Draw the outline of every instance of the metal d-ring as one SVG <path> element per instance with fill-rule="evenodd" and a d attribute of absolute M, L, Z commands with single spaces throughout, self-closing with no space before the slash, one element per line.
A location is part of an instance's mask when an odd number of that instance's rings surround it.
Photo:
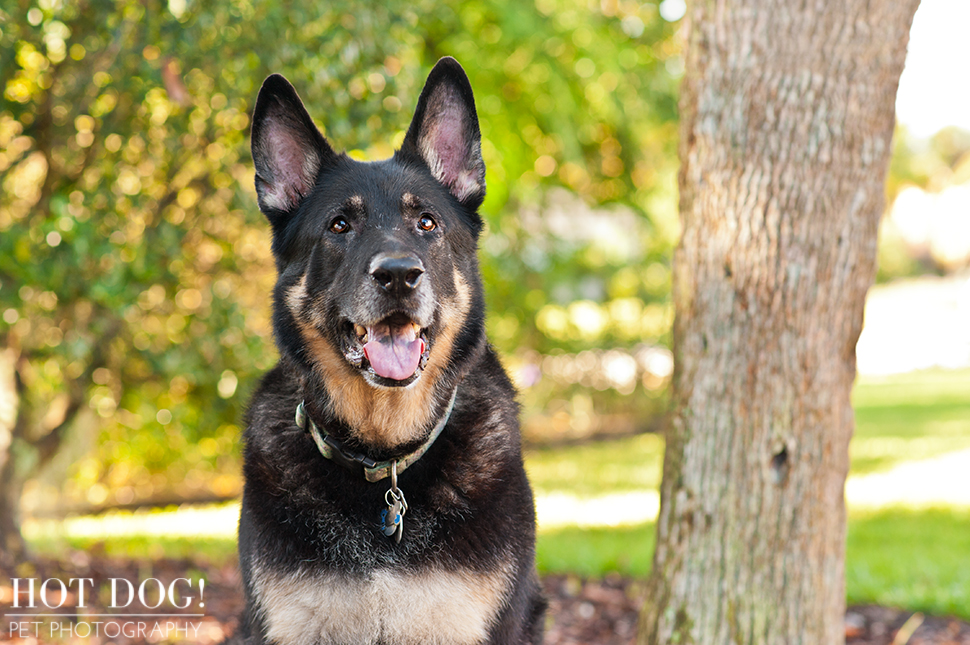
<path fill-rule="evenodd" d="M 400 490 L 397 485 L 397 460 L 391 462 L 391 487 L 385 492 L 385 501 L 389 507 L 393 505 L 392 500 L 400 502 L 402 508 L 401 515 L 403 515 L 407 511 L 408 507 L 403 491 Z"/>

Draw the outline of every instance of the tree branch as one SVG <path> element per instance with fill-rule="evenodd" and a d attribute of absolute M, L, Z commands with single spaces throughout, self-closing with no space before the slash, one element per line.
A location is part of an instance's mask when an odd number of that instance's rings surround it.
<path fill-rule="evenodd" d="M 38 452 L 38 467 L 43 467 L 55 456 L 60 447 L 67 429 L 73 422 L 85 403 L 87 390 L 93 380 L 93 373 L 98 369 L 105 366 L 107 359 L 107 349 L 110 344 L 118 335 L 122 326 L 121 320 L 113 319 L 101 339 L 92 352 L 91 358 L 84 372 L 77 378 L 69 382 L 68 386 L 69 394 L 69 401 L 63 420 L 42 437 L 29 442 Z"/>

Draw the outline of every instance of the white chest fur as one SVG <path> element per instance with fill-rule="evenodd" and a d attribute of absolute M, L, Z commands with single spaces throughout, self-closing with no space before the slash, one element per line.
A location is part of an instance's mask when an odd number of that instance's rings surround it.
<path fill-rule="evenodd" d="M 356 577 L 299 573 L 283 575 L 256 570 L 254 578 L 257 603 L 267 629 L 268 640 L 276 645 L 343 644 L 372 644 L 383 642 L 405 645 L 476 645 L 485 641 L 489 628 L 506 600 L 508 577 L 506 572 L 483 574 L 466 571 L 433 571 L 409 573 L 378 570 L 365 577 Z"/>

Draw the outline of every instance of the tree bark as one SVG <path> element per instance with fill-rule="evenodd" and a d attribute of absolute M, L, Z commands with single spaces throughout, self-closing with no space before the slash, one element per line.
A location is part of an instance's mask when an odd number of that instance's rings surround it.
<path fill-rule="evenodd" d="M 16 372 L 16 353 L 11 350 L 0 352 L 0 394 L 6 401 L 5 409 L 0 410 L 0 573 L 10 573 L 25 554 L 25 546 L 19 527 L 19 503 L 22 486 L 16 475 L 17 471 L 13 449 L 13 444 L 24 418 L 21 406 L 22 384 Z"/>
<path fill-rule="evenodd" d="M 682 87 L 680 203 L 683 235 L 674 259 L 675 355 L 672 420 L 667 439 L 656 552 L 640 633 L 640 643 L 763 643 L 819 645 L 844 642 L 845 585 L 844 580 L 845 509 L 843 495 L 854 418 L 850 398 L 865 295 L 875 276 L 877 226 L 884 207 L 884 186 L 894 124 L 894 100 L 917 0 L 853 0 L 809 3 L 772 0 L 697 0 L 691 8 L 685 79 Z"/>
<path fill-rule="evenodd" d="M 8 453 L 0 456 L 0 574 L 10 574 L 14 568 L 26 556 L 26 547 L 20 530 L 19 519 L 19 503 L 22 490 L 22 483 L 17 479 L 12 456 Z"/>

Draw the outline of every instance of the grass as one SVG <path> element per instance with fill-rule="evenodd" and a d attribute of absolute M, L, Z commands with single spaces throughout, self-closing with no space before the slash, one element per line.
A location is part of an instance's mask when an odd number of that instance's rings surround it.
<path fill-rule="evenodd" d="M 846 568 L 848 601 L 853 604 L 872 603 L 970 619 L 970 511 L 944 508 L 924 510 L 890 509 L 872 513 L 853 513 L 849 519 Z M 850 448 L 852 475 L 888 470 L 906 461 L 929 458 L 957 450 L 970 449 L 970 369 L 954 371 L 930 370 L 886 377 L 860 379 L 852 393 L 856 412 L 856 432 Z M 635 437 L 602 444 L 532 451 L 527 455 L 527 466 L 537 492 L 558 490 L 582 496 L 658 487 L 661 471 L 663 444 L 657 437 Z M 654 540 L 654 524 L 612 529 L 567 528 L 540 533 L 537 551 L 540 570 L 545 573 L 569 573 L 595 577 L 614 571 L 631 576 L 645 576 L 649 572 Z"/>
<path fill-rule="evenodd" d="M 629 576 L 642 577 L 649 572 L 654 549 L 655 533 L 654 524 L 649 524 L 612 528 L 583 528 L 571 527 L 540 533 L 537 545 L 537 565 L 540 573 L 567 573 L 587 577 L 601 577 L 607 573 L 616 572 Z"/>
<path fill-rule="evenodd" d="M 933 457 L 953 451 L 970 448 L 970 370 L 930 370 L 878 378 L 873 377 L 860 379 L 853 392 L 853 401 L 856 412 L 856 431 L 850 447 L 851 473 L 858 474 L 886 470 L 904 461 Z"/>
<path fill-rule="evenodd" d="M 853 400 L 856 412 L 856 430 L 850 447 L 851 473 L 857 475 L 887 470 L 904 461 L 927 458 L 970 447 L 970 369 L 953 371 L 929 370 L 885 377 L 861 378 L 854 389 Z M 526 451 L 526 467 L 536 493 L 565 492 L 580 496 L 589 496 L 658 488 L 662 471 L 663 442 L 657 435 L 641 435 L 610 441 Z"/>
<path fill-rule="evenodd" d="M 852 604 L 873 603 L 898 607 L 939 615 L 953 615 L 970 620 L 970 510 L 934 509 L 918 511 L 903 509 L 891 509 L 876 513 L 850 517 L 847 547 L 846 572 L 848 601 Z"/>
<path fill-rule="evenodd" d="M 846 561 L 847 600 L 849 604 L 879 604 L 937 615 L 950 615 L 970 620 L 970 511 L 943 509 L 921 510 L 893 509 L 876 513 L 852 516 L 849 521 Z M 589 577 L 599 577 L 611 572 L 642 578 L 649 574 L 654 545 L 655 525 L 651 523 L 614 529 L 589 529 L 569 528 L 540 534 L 537 549 L 538 565 L 541 573 L 566 573 Z"/>
<path fill-rule="evenodd" d="M 656 435 L 646 434 L 621 439 L 571 446 L 527 451 L 525 456 L 527 473 L 536 493 L 564 492 L 580 496 L 591 496 L 611 493 L 632 492 L 659 488 L 662 470 L 663 440 Z"/>
<path fill-rule="evenodd" d="M 853 514 L 849 520 L 846 567 L 847 595 L 849 604 L 880 604 L 938 615 L 951 615 L 970 620 L 970 510 L 938 509 L 921 510 L 891 509 L 875 513 Z M 537 565 L 542 574 L 567 574 L 594 578 L 613 573 L 642 578 L 649 574 L 654 547 L 655 524 L 648 523 L 616 528 L 566 528 L 540 533 L 537 548 Z M 62 557 L 68 548 L 126 559 L 188 558 L 218 564 L 231 562 L 236 556 L 236 542 L 228 538 L 185 539 L 130 537 L 104 539 L 55 537 L 34 538 L 30 543 L 38 553 L 51 557 Z"/>
<path fill-rule="evenodd" d="M 848 602 L 855 604 L 872 603 L 890 605 L 940 615 L 954 615 L 970 620 L 970 510 L 940 508 L 927 510 L 895 509 L 850 514 L 846 566 Z M 927 458 L 970 447 L 970 370 L 950 371 L 932 370 L 897 376 L 860 379 L 853 393 L 858 429 L 850 447 L 852 475 L 888 470 L 904 461 Z M 535 491 L 541 495 L 557 492 L 586 497 L 659 488 L 664 443 L 655 435 L 642 435 L 605 442 L 528 451 L 525 462 Z M 541 572 L 597 577 L 613 572 L 640 577 L 648 574 L 654 546 L 654 524 L 644 524 L 615 528 L 567 528 L 540 531 L 536 557 Z M 227 562 L 236 556 L 234 540 L 214 538 L 198 539 L 114 537 L 99 541 L 90 538 L 35 536 L 31 541 L 36 550 L 56 558 L 63 555 L 65 546 L 87 551 L 97 549 L 113 556 L 138 559 L 168 557 L 202 557 L 214 562 Z"/>
<path fill-rule="evenodd" d="M 197 561 L 205 561 L 217 564 L 227 563 L 237 557 L 237 544 L 234 538 L 195 538 L 152 536 L 133 536 L 98 538 L 80 538 L 60 535 L 54 536 L 33 537 L 30 541 L 31 549 L 40 555 L 55 558 L 62 557 L 69 549 L 89 553 L 97 553 L 112 558 L 138 560 L 183 559 Z"/>

